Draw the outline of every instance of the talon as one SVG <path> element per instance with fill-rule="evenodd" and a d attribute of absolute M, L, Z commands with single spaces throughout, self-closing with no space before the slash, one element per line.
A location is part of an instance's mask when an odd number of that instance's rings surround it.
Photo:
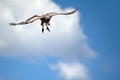
<path fill-rule="evenodd" d="M 46 29 L 50 32 L 50 29 L 47 27 Z"/>
<path fill-rule="evenodd" d="M 44 28 L 42 28 L 42 33 L 44 33 Z"/>

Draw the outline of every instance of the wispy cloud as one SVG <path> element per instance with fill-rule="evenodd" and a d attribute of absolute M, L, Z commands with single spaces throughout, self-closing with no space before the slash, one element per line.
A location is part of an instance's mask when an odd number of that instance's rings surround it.
<path fill-rule="evenodd" d="M 90 80 L 90 77 L 88 69 L 82 64 L 78 63 L 79 62 L 72 63 L 68 63 L 60 61 L 59 63 L 58 61 L 58 63 L 54 65 L 50 65 L 50 68 L 53 70 L 58 71 L 60 77 L 66 80 Z"/>
<path fill-rule="evenodd" d="M 0 8 L 2 11 L 0 17 L 1 17 L 0 22 L 0 56 L 27 56 L 31 55 L 36 56 L 46 55 L 50 56 L 69 57 L 92 57 L 96 56 L 96 52 L 95 52 L 88 46 L 87 42 L 87 38 L 83 32 L 79 23 L 80 21 L 80 14 L 81 13 L 77 12 L 75 14 L 68 16 L 57 16 L 52 18 L 50 27 L 51 31 L 50 33 L 46 31 L 44 32 L 46 33 L 42 34 L 41 31 L 40 21 L 35 21 L 34 23 L 23 26 L 20 26 L 12 27 L 7 24 L 11 22 L 16 22 L 23 21 L 32 16 L 38 14 L 38 15 L 42 15 L 44 13 L 58 11 L 58 12 L 71 11 L 75 9 L 73 8 L 69 8 L 69 7 L 64 10 L 60 8 L 60 6 L 55 3 L 51 0 L 7 0 L 3 0 L 1 1 L 0 2 Z"/>

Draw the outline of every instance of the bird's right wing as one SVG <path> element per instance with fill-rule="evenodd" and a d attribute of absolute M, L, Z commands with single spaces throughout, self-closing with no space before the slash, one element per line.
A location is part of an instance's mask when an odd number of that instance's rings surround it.
<path fill-rule="evenodd" d="M 69 15 L 74 13 L 78 10 L 77 9 L 71 12 L 60 13 L 56 12 L 48 13 L 47 15 L 51 16 L 60 15 Z"/>
<path fill-rule="evenodd" d="M 36 20 L 41 18 L 41 16 L 35 15 L 31 17 L 25 21 L 17 23 L 10 23 L 11 26 L 19 25 L 23 25 L 26 24 L 31 23 Z"/>

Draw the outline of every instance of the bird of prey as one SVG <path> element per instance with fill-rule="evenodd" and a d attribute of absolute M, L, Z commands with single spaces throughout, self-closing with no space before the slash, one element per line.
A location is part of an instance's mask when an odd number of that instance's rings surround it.
<path fill-rule="evenodd" d="M 43 34 L 44 30 L 44 26 L 46 26 L 46 28 L 50 33 L 50 29 L 47 27 L 51 25 L 50 24 L 49 22 L 53 16 L 58 15 L 69 15 L 74 13 L 78 10 L 76 8 L 76 10 L 69 12 L 62 13 L 54 12 L 49 13 L 45 14 L 41 15 L 43 16 L 37 15 L 35 15 L 31 17 L 25 21 L 17 23 L 10 23 L 10 26 L 23 25 L 28 24 L 34 22 L 34 21 L 39 19 L 40 21 L 41 19 L 42 32 Z"/>

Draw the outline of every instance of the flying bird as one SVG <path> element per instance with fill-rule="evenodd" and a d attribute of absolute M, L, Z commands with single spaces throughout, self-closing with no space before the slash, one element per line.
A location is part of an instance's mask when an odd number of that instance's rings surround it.
<path fill-rule="evenodd" d="M 42 15 L 43 16 L 35 15 L 31 17 L 25 21 L 17 23 L 10 23 L 9 22 L 10 26 L 23 25 L 31 23 L 35 21 L 36 20 L 41 20 L 42 32 L 43 34 L 44 30 L 44 26 L 46 26 L 46 28 L 50 33 L 50 30 L 48 26 L 50 26 L 50 23 L 49 23 L 52 17 L 58 15 L 69 15 L 74 13 L 78 10 L 76 8 L 76 10 L 69 12 L 62 13 L 54 12 L 44 14 Z"/>

